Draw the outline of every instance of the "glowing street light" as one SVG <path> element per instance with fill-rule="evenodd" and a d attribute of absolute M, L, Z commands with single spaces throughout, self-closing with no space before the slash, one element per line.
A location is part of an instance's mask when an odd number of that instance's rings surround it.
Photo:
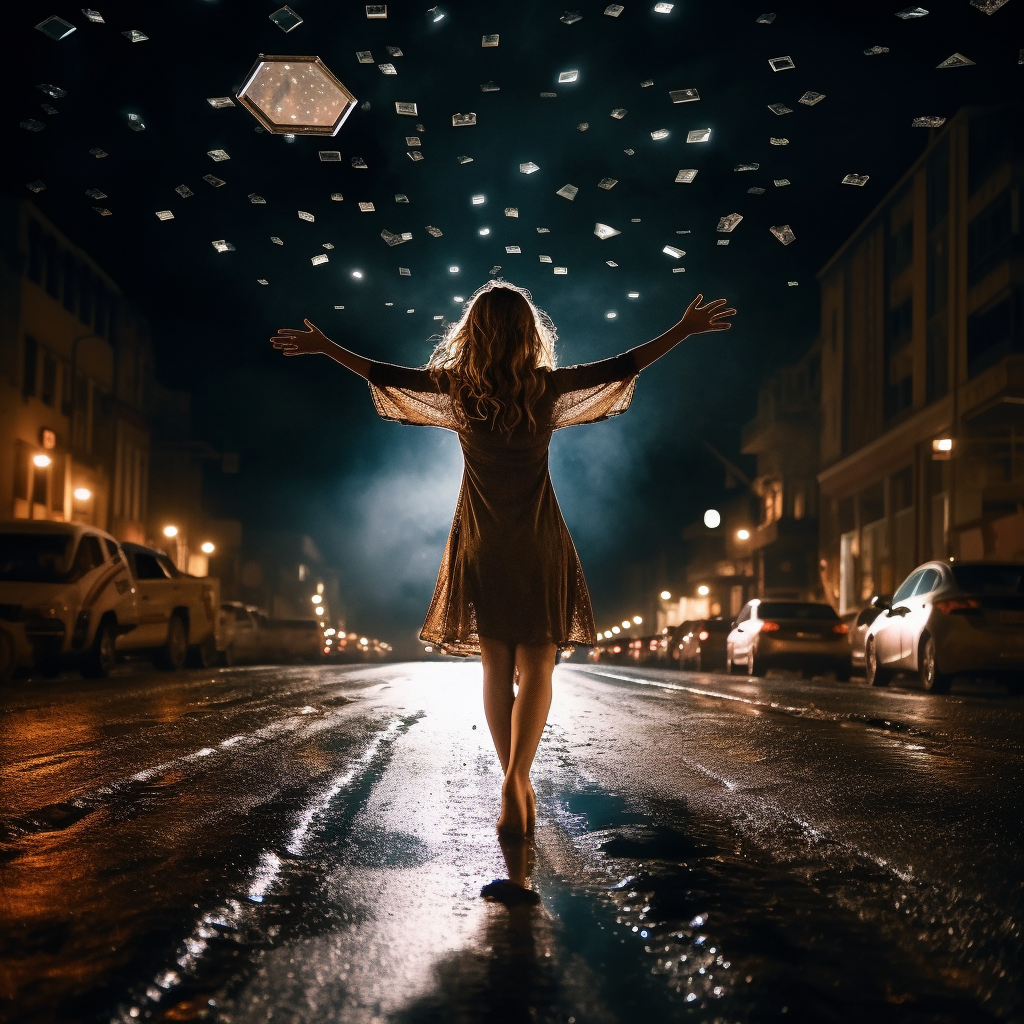
<path fill-rule="evenodd" d="M 932 449 L 936 452 L 951 452 L 953 448 L 953 439 L 947 437 L 932 440 Z"/>
<path fill-rule="evenodd" d="M 206 541 L 201 544 L 201 550 L 204 554 L 211 555 L 215 550 L 215 546 L 211 541 Z"/>
<path fill-rule="evenodd" d="M 85 487 L 79 487 L 74 490 L 73 495 L 76 500 L 83 502 L 90 500 L 92 496 L 92 493 L 90 489 Z"/>
<path fill-rule="evenodd" d="M 627 619 L 628 620 L 623 620 L 622 624 L 622 628 L 627 629 L 629 629 L 631 625 L 630 621 Z"/>
<path fill-rule="evenodd" d="M 363 272 L 359 270 L 354 270 L 351 275 L 353 278 L 360 279 L 363 277 Z"/>
<path fill-rule="evenodd" d="M 633 623 L 638 625 L 642 624 L 643 620 L 641 616 L 635 615 L 633 618 Z"/>
<path fill-rule="evenodd" d="M 315 609 L 315 613 L 319 616 L 324 614 L 325 610 L 323 606 L 319 606 Z"/>
<path fill-rule="evenodd" d="M 703 521 L 706 527 L 710 529 L 714 529 L 720 526 L 721 522 L 721 516 L 718 510 L 714 509 L 709 509 L 704 512 Z"/>
<path fill-rule="evenodd" d="M 45 468 L 51 465 L 52 459 L 44 453 L 40 453 L 35 455 L 34 454 L 32 461 L 35 466 L 41 468 Z"/>
<path fill-rule="evenodd" d="M 706 596 L 710 593 L 708 585 L 700 585 L 697 589 L 698 594 L 701 596 Z"/>
<path fill-rule="evenodd" d="M 746 528 L 742 528 L 736 531 L 736 535 L 737 539 L 741 541 L 747 541 L 750 537 L 750 533 Z"/>
<path fill-rule="evenodd" d="M 669 591 L 663 590 L 660 594 L 660 598 L 663 600 L 670 600 L 672 595 Z"/>
<path fill-rule="evenodd" d="M 612 630 L 612 633 L 617 635 L 621 632 L 620 628 L 617 626 L 613 626 L 611 632 Z"/>
<path fill-rule="evenodd" d="M 179 532 L 178 528 L 173 525 L 168 525 L 163 528 L 163 535 L 168 538 L 173 538 L 177 536 Z"/>

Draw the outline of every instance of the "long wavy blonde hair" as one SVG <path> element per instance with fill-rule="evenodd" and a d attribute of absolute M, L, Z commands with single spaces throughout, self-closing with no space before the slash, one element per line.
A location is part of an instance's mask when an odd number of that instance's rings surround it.
<path fill-rule="evenodd" d="M 471 295 L 458 321 L 450 326 L 439 340 L 427 365 L 437 380 L 446 372 L 456 417 L 493 423 L 495 427 L 508 436 L 525 420 L 531 434 L 538 429 L 534 409 L 545 388 L 545 371 L 555 367 L 556 330 L 550 317 L 534 305 L 530 292 L 495 278 Z"/>

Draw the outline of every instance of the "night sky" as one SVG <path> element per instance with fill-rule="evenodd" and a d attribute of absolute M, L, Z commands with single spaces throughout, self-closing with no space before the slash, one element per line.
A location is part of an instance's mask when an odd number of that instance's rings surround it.
<path fill-rule="evenodd" d="M 552 446 L 552 478 L 591 585 L 598 622 L 625 614 L 622 568 L 677 542 L 681 526 L 722 497 L 723 473 L 701 448 L 704 439 L 737 460 L 740 428 L 754 413 L 758 382 L 808 348 L 818 328 L 816 271 L 883 196 L 927 143 L 928 130 L 910 127 L 916 115 L 952 116 L 961 105 L 1001 103 L 1020 93 L 1021 0 L 987 15 L 964 0 L 928 1 L 927 16 L 901 20 L 899 3 L 676 2 L 670 14 L 655 14 L 653 0 L 627 0 L 619 18 L 604 16 L 605 2 L 573 0 L 581 20 L 564 25 L 565 6 L 539 2 L 442 4 L 447 17 L 433 24 L 425 3 L 389 3 L 387 20 L 367 20 L 362 3 L 293 0 L 304 23 L 286 35 L 268 17 L 278 5 L 224 0 L 145 4 L 96 1 L 105 24 L 91 24 L 78 8 L 49 1 L 14 6 L 5 15 L 8 47 L 20 69 L 12 80 L 4 190 L 28 198 L 27 182 L 46 182 L 33 201 L 106 269 L 153 322 L 159 380 L 192 393 L 196 435 L 241 454 L 241 475 L 209 477 L 209 513 L 255 526 L 310 532 L 339 570 L 352 626 L 401 644 L 415 633 L 426 609 L 457 494 L 462 461 L 454 435 L 378 422 L 362 381 L 319 356 L 285 361 L 266 341 L 274 330 L 310 319 L 335 340 L 372 358 L 420 366 L 431 352 L 430 337 L 497 265 L 506 279 L 529 288 L 559 327 L 562 365 L 613 355 L 674 324 L 693 295 L 725 296 L 740 310 L 731 332 L 693 338 L 643 375 L 630 413 L 610 422 L 558 432 Z M 259 54 L 319 55 L 361 103 L 334 138 L 284 138 L 260 132 L 244 108 L 213 109 L 206 98 L 234 94 Z M 32 26 L 55 13 L 78 29 L 55 43 Z M 673 105 L 669 90 L 697 88 L 700 101 Z M 382 230 L 413 233 L 413 240 L 391 248 L 380 236 Z M 410 161 L 404 137 L 418 133 L 424 160 Z M 768 229 L 785 223 L 797 238 L 784 248 Z M 715 232 L 721 216 L 744 217 L 731 235 Z M 711 128 L 709 143 L 686 144 L 688 130 Z M 417 102 L 418 117 L 397 116 L 394 101 Z M 476 126 L 451 127 L 456 112 L 476 112 Z M 957 51 L 975 66 L 936 69 Z M 604 242 L 593 235 L 595 221 L 622 232 Z M 774 72 L 768 59 L 791 56 L 796 69 Z M 840 184 L 850 172 L 871 176 L 863 188 Z M 692 184 L 673 183 L 682 167 L 699 170 Z M 68 94 L 52 100 L 36 84 L 54 83 Z M 812 107 L 796 102 L 808 89 L 826 96 Z M 320 150 L 341 150 L 342 163 L 321 163 Z M 577 82 L 557 85 L 559 71 L 578 70 Z M 46 124 L 38 133 L 17 127 L 27 117 Z M 555 194 L 567 183 L 580 190 L 572 202 Z M 150 38 L 133 44 L 121 33 L 133 28 Z M 231 241 L 236 251 L 218 254 L 211 241 Z M 206 153 L 224 148 L 231 160 L 214 163 Z M 129 113 L 142 117 L 144 132 L 129 129 Z M 661 252 L 667 244 L 686 251 L 678 260 Z M 498 47 L 480 46 L 488 33 L 500 34 Z"/>

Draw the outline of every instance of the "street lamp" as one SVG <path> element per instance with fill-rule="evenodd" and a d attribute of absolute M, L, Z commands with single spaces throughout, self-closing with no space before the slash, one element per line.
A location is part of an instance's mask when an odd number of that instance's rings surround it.
<path fill-rule="evenodd" d="M 173 538 L 177 536 L 179 532 L 178 528 L 173 525 L 166 525 L 162 531 L 164 535 L 169 538 Z"/>
<path fill-rule="evenodd" d="M 638 625 L 642 624 L 643 620 L 641 616 L 635 615 L 633 618 L 633 622 Z"/>
<path fill-rule="evenodd" d="M 709 509 L 704 512 L 703 521 L 706 527 L 710 529 L 715 529 L 721 525 L 721 515 L 717 509 Z"/>
<path fill-rule="evenodd" d="M 706 596 L 710 593 L 708 585 L 700 585 L 697 589 L 698 594 L 701 596 Z"/>
<path fill-rule="evenodd" d="M 315 608 L 315 612 L 318 616 L 322 616 L 324 614 L 325 610 L 323 606 L 319 606 Z"/>
<path fill-rule="evenodd" d="M 629 629 L 631 624 L 629 620 L 627 619 L 628 620 L 623 620 L 622 625 L 621 623 L 623 629 Z"/>
<path fill-rule="evenodd" d="M 201 544 L 201 550 L 204 554 L 211 555 L 215 550 L 215 546 L 212 542 L 208 541 Z"/>
<path fill-rule="evenodd" d="M 660 594 L 660 598 L 663 600 L 670 600 L 672 595 L 669 591 L 663 590 Z"/>
<path fill-rule="evenodd" d="M 750 537 L 750 531 L 744 528 L 740 528 L 742 529 L 737 530 L 736 535 L 737 539 L 741 541 L 747 541 Z"/>
<path fill-rule="evenodd" d="M 39 468 L 45 468 L 51 465 L 52 459 L 44 453 L 39 453 L 34 455 L 32 460 L 34 465 Z"/>
<path fill-rule="evenodd" d="M 76 500 L 83 502 L 90 500 L 92 496 L 92 492 L 86 487 L 78 487 L 73 491 L 73 495 Z"/>
<path fill-rule="evenodd" d="M 612 633 L 617 635 L 621 632 L 620 628 L 617 626 L 613 626 L 611 632 L 612 630 Z"/>

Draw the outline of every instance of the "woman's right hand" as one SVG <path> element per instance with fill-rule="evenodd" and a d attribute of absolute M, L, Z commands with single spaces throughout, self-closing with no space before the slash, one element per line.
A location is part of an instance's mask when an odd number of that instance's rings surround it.
<path fill-rule="evenodd" d="M 689 335 L 730 329 L 731 324 L 718 318 L 733 316 L 737 311 L 732 308 L 722 308 L 728 305 L 726 299 L 713 300 L 702 306 L 703 294 L 698 294 L 688 307 L 678 325 L 685 335 Z"/>
<path fill-rule="evenodd" d="M 270 340 L 274 348 L 282 351 L 285 356 L 295 356 L 307 354 L 324 354 L 333 343 L 318 329 L 307 318 L 304 322 L 309 330 L 285 328 L 281 329 Z"/>

